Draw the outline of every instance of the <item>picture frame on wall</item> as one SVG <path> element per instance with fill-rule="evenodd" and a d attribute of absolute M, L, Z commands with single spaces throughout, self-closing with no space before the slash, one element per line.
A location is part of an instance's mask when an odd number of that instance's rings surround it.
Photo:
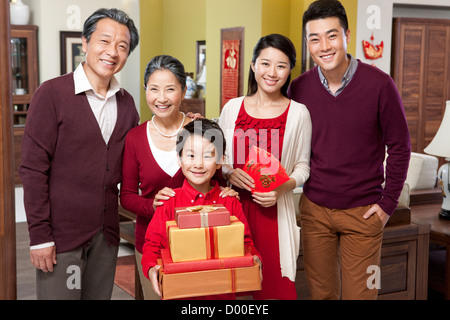
<path fill-rule="evenodd" d="M 61 75 L 74 71 L 77 67 L 84 59 L 84 53 L 82 49 L 82 32 L 72 31 L 60 31 L 60 44 L 61 66 Z"/>
<path fill-rule="evenodd" d="M 204 40 L 199 40 L 201 41 L 196 41 L 196 75 L 197 79 L 198 77 L 202 71 L 204 66 L 206 65 L 206 41 Z"/>

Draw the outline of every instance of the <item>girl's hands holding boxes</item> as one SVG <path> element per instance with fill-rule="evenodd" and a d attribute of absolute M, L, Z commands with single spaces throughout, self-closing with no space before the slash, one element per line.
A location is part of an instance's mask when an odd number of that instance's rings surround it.
<path fill-rule="evenodd" d="M 157 295 L 160 296 L 161 296 L 161 292 L 159 282 L 159 269 L 162 267 L 159 265 L 155 265 L 155 266 L 149 269 L 148 276 L 152 284 L 152 288 Z"/>

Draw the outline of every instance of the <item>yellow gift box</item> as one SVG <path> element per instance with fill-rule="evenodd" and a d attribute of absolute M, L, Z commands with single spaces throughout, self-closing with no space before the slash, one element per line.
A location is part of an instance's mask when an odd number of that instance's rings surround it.
<path fill-rule="evenodd" d="M 244 255 L 244 225 L 236 216 L 231 216 L 229 225 L 210 227 L 180 229 L 174 220 L 166 221 L 166 226 L 168 235 L 170 252 L 172 257 L 173 262 L 201 260 L 207 259 L 236 257 Z"/>

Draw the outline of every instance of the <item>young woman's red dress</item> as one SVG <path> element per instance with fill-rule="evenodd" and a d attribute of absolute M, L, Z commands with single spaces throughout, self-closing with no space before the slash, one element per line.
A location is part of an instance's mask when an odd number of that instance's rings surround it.
<path fill-rule="evenodd" d="M 297 299 L 295 283 L 289 280 L 289 278 L 281 276 L 278 234 L 277 211 L 277 205 L 265 208 L 254 202 L 251 193 L 245 190 L 239 189 L 239 193 L 244 212 L 247 218 L 251 233 L 255 246 L 260 253 L 264 262 L 263 267 L 263 273 L 262 290 L 254 293 L 254 299 Z M 242 159 L 238 159 L 238 154 L 242 154 L 242 150 L 237 151 L 237 148 L 245 147 L 245 160 L 250 149 L 254 145 L 266 150 L 281 159 L 281 153 L 285 128 L 289 106 L 283 114 L 275 118 L 269 119 L 256 119 L 246 113 L 243 102 L 236 121 L 233 143 L 234 167 L 243 169 Z"/>

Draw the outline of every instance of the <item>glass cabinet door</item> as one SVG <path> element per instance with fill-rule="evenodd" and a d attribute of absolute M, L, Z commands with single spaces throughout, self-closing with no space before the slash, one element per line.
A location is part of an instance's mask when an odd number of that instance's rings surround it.
<path fill-rule="evenodd" d="M 11 38 L 12 73 L 13 89 L 13 94 L 18 95 L 22 95 L 27 93 L 29 89 L 28 80 L 27 50 L 27 38 Z"/>
<path fill-rule="evenodd" d="M 28 109 L 28 104 L 20 98 L 29 92 L 28 74 L 27 55 L 27 38 L 11 38 L 11 54 L 12 62 L 11 60 L 12 70 L 12 93 L 14 97 L 14 108 L 13 112 L 14 116 L 14 126 L 20 126 L 25 125 L 26 117 Z"/>
<path fill-rule="evenodd" d="M 37 27 L 28 25 L 24 26 L 13 26 L 11 28 L 11 59 L 13 110 L 14 126 L 19 127 L 25 125 L 28 109 L 32 96 L 38 85 L 37 50 Z"/>

